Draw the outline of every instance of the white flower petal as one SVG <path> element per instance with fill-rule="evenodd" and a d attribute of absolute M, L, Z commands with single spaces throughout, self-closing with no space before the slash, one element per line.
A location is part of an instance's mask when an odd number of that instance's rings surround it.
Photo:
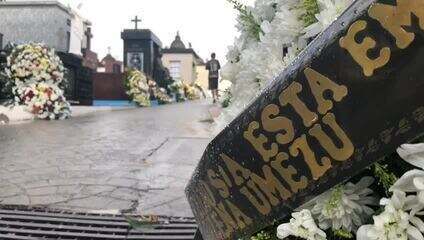
<path fill-rule="evenodd" d="M 414 240 L 424 240 L 424 238 L 422 234 L 416 227 L 410 226 L 407 228 L 407 232 L 409 239 Z"/>
<path fill-rule="evenodd" d="M 358 229 L 358 230 L 356 234 L 357 240 L 370 240 L 373 239 L 369 237 L 368 234 L 373 227 L 372 225 L 364 225 L 362 226 Z"/>
<path fill-rule="evenodd" d="M 420 232 L 424 232 L 424 223 L 420 218 L 416 217 L 411 217 L 409 221 L 415 226 L 418 228 Z"/>
<path fill-rule="evenodd" d="M 277 237 L 281 239 L 287 238 L 287 237 L 292 235 L 293 234 L 293 230 L 290 224 L 291 223 L 285 223 L 287 224 L 282 224 L 278 226 L 277 231 Z"/>
<path fill-rule="evenodd" d="M 424 178 L 424 171 L 420 170 L 411 170 L 404 174 L 390 189 L 392 192 L 396 190 L 407 192 L 415 192 L 419 190 L 413 183 L 415 178 Z"/>
<path fill-rule="evenodd" d="M 411 164 L 419 168 L 424 169 L 424 143 L 419 143 L 421 144 L 405 144 L 398 148 L 397 151 L 400 156 L 401 157 L 406 161 Z"/>

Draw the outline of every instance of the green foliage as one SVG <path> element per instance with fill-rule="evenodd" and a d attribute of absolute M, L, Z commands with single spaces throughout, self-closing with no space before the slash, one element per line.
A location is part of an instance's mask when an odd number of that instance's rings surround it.
<path fill-rule="evenodd" d="M 1 69 L 0 72 L 0 100 L 5 99 L 11 99 L 13 98 L 12 89 L 13 85 L 11 80 L 10 82 L 10 80 L 3 71 L 3 69 Z"/>
<path fill-rule="evenodd" d="M 154 228 L 154 226 L 153 225 L 158 223 L 158 218 L 155 216 L 151 216 L 146 218 L 140 219 L 135 219 L 132 217 L 124 215 L 125 220 L 126 220 L 129 225 L 128 229 L 127 230 L 127 239 L 129 234 L 132 230 L 149 230 Z"/>
<path fill-rule="evenodd" d="M 250 240 L 276 240 L 278 239 L 276 235 L 276 229 L 272 229 L 272 231 L 270 230 L 261 231 L 261 232 L 254 236 L 252 236 Z"/>
<path fill-rule="evenodd" d="M 154 224 L 155 223 L 151 220 L 150 219 L 138 220 L 128 216 L 124 216 L 129 225 L 130 229 L 138 230 L 153 229 L 152 224 Z"/>
<path fill-rule="evenodd" d="M 7 63 L 7 57 L 10 53 L 12 50 L 14 45 L 8 44 L 5 48 L 4 52 L 0 52 L 0 100 L 5 99 L 13 99 L 13 94 L 12 89 L 14 85 L 14 81 L 11 81 L 7 75 L 6 74 L 5 70 Z"/>
<path fill-rule="evenodd" d="M 354 237 L 352 233 L 343 229 L 338 229 L 340 230 L 333 230 L 333 232 L 334 236 L 344 239 L 353 239 Z"/>
<path fill-rule="evenodd" d="M 341 185 L 339 185 L 333 188 L 330 199 L 326 205 L 326 210 L 330 212 L 333 209 L 337 208 L 340 205 L 341 197 L 342 199 L 343 189 Z"/>
<path fill-rule="evenodd" d="M 375 163 L 373 166 L 374 175 L 378 178 L 379 183 L 385 190 L 387 194 L 390 188 L 398 179 L 396 175 L 388 170 L 388 165 L 382 165 L 378 163 Z"/>
<path fill-rule="evenodd" d="M 230 89 L 227 89 L 224 93 L 224 99 L 222 103 L 222 107 L 225 108 L 226 108 L 231 104 L 232 98 L 233 97 Z"/>
<path fill-rule="evenodd" d="M 301 19 L 304 23 L 305 28 L 306 27 L 318 21 L 315 16 L 319 11 L 318 1 L 316 0 L 302 0 L 301 7 L 302 8 L 306 11 L 304 12 L 306 13 L 302 14 Z"/>
<path fill-rule="evenodd" d="M 235 9 L 239 12 L 239 16 L 238 19 L 239 23 L 243 25 L 247 32 L 249 34 L 255 39 L 258 41 L 260 40 L 260 34 L 263 33 L 261 29 L 260 25 L 255 18 L 252 13 L 248 9 L 248 8 L 237 0 L 226 0 L 233 5 L 234 9 Z"/>

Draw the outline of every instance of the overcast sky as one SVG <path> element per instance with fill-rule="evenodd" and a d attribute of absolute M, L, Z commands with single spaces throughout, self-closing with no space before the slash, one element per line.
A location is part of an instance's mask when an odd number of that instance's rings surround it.
<path fill-rule="evenodd" d="M 238 34 L 234 26 L 236 22 L 237 13 L 226 0 L 121 0 L 117 1 L 109 0 L 60 0 L 61 2 L 75 8 L 81 3 L 83 4 L 80 10 L 81 15 L 89 20 L 93 23 L 93 32 L 94 36 L 92 44 L 94 50 L 99 54 L 99 58 L 103 58 L 108 51 L 107 49 L 110 45 L 112 55 L 122 60 L 123 50 L 123 42 L 120 37 L 120 32 L 125 28 L 134 28 L 134 24 L 130 21 L 136 15 L 142 18 L 141 28 L 150 28 L 161 40 L 164 47 L 169 46 L 174 39 L 177 31 L 179 31 L 183 41 L 188 47 L 188 41 L 192 43 L 193 47 L 203 59 L 209 58 L 210 52 L 216 52 L 220 60 L 224 62 L 227 46 L 231 45 L 234 39 Z M 242 3 L 251 4 L 254 0 L 241 0 Z"/>

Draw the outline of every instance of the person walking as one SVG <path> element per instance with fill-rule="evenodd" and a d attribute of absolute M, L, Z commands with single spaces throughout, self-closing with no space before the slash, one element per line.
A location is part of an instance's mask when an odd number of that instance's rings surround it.
<path fill-rule="evenodd" d="M 211 57 L 212 59 L 206 63 L 206 68 L 209 72 L 209 90 L 211 90 L 213 97 L 213 103 L 215 103 L 218 101 L 219 97 L 218 89 L 219 71 L 221 68 L 220 64 L 218 60 L 216 60 L 216 54 L 212 52 Z"/>

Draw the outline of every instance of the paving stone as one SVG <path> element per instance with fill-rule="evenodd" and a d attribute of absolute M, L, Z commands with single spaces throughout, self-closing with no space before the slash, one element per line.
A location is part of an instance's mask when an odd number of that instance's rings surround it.
<path fill-rule="evenodd" d="M 93 185 L 92 185 L 90 186 L 83 186 L 79 193 L 82 195 L 94 195 L 110 193 L 116 189 L 116 187 L 112 186 Z"/>
<path fill-rule="evenodd" d="M 0 201 L 3 198 L 14 197 L 12 196 L 23 194 L 25 193 L 21 189 L 16 186 L 12 185 L 3 185 L 1 186 L 0 187 Z"/>
<path fill-rule="evenodd" d="M 84 186 L 78 184 L 78 185 L 61 186 L 57 186 L 57 194 L 60 195 L 66 196 L 75 195 L 76 193 L 80 193 L 84 187 Z"/>
<path fill-rule="evenodd" d="M 18 163 L 14 164 L 9 164 L 5 166 L 5 170 L 6 169 L 10 172 L 15 172 L 27 170 L 31 170 L 33 167 L 31 165 L 24 163 Z"/>
<path fill-rule="evenodd" d="M 18 195 L 20 196 L 8 197 L 2 197 L 0 201 L 1 201 L 1 204 L 10 205 L 29 205 L 30 203 L 29 197 L 25 195 Z"/>
<path fill-rule="evenodd" d="M 26 192 L 31 198 L 37 196 L 41 196 L 52 195 L 56 193 L 58 189 L 57 187 L 52 186 L 49 186 L 45 187 L 37 188 L 27 189 Z"/>
<path fill-rule="evenodd" d="M 110 203 L 106 205 L 104 209 L 113 209 L 126 210 L 131 208 L 133 204 L 134 203 L 130 200 L 123 200 L 113 199 Z"/>
<path fill-rule="evenodd" d="M 71 164 L 73 165 L 63 165 L 59 166 L 59 169 L 62 171 L 85 171 L 89 170 L 91 166 L 89 164 L 81 165 Z"/>
<path fill-rule="evenodd" d="M 55 204 L 59 202 L 63 202 L 68 200 L 69 199 L 65 196 L 61 195 L 46 195 L 44 196 L 31 196 L 29 197 L 31 206 L 32 205 L 50 205 Z"/>
<path fill-rule="evenodd" d="M 90 196 L 92 197 L 88 197 L 80 199 L 72 199 L 66 202 L 66 204 L 60 204 L 63 206 L 73 206 L 74 208 L 81 209 L 102 210 L 107 209 L 108 204 L 110 204 L 113 199 L 107 197 L 97 196 Z"/>
<path fill-rule="evenodd" d="M 124 199 L 132 201 L 135 200 L 139 200 L 139 198 L 142 193 L 136 190 L 130 189 L 120 188 L 115 189 L 115 190 L 108 194 L 107 195 L 114 198 L 119 199 Z"/>
<path fill-rule="evenodd" d="M 24 175 L 29 176 L 33 175 L 37 176 L 42 175 L 58 175 L 59 173 L 59 169 L 56 167 L 47 167 L 49 168 L 44 168 L 28 169 L 24 171 Z"/>
<path fill-rule="evenodd" d="M 168 105 L 155 108 L 146 108 L 113 112 L 81 118 L 77 117 L 64 121 L 38 121 L 28 124 L 3 126 L 0 131 L 0 202 L 8 204 L 42 204 L 50 207 L 84 211 L 116 209 L 129 209 L 134 207 L 134 201 L 138 201 L 140 209 L 148 209 L 151 214 L 178 216 L 184 216 L 191 211 L 185 201 L 184 188 L 211 137 L 209 123 L 199 121 L 207 116 L 210 105 L 200 101 Z"/>
<path fill-rule="evenodd" d="M 113 178 L 108 181 L 107 182 L 108 185 L 123 187 L 131 187 L 135 186 L 138 182 L 138 180 L 129 179 L 123 178 Z"/>
<path fill-rule="evenodd" d="M 44 187 L 51 186 L 48 180 L 35 180 L 35 179 L 31 182 L 25 182 L 22 184 L 18 184 L 21 186 L 26 189 L 39 188 Z"/>

